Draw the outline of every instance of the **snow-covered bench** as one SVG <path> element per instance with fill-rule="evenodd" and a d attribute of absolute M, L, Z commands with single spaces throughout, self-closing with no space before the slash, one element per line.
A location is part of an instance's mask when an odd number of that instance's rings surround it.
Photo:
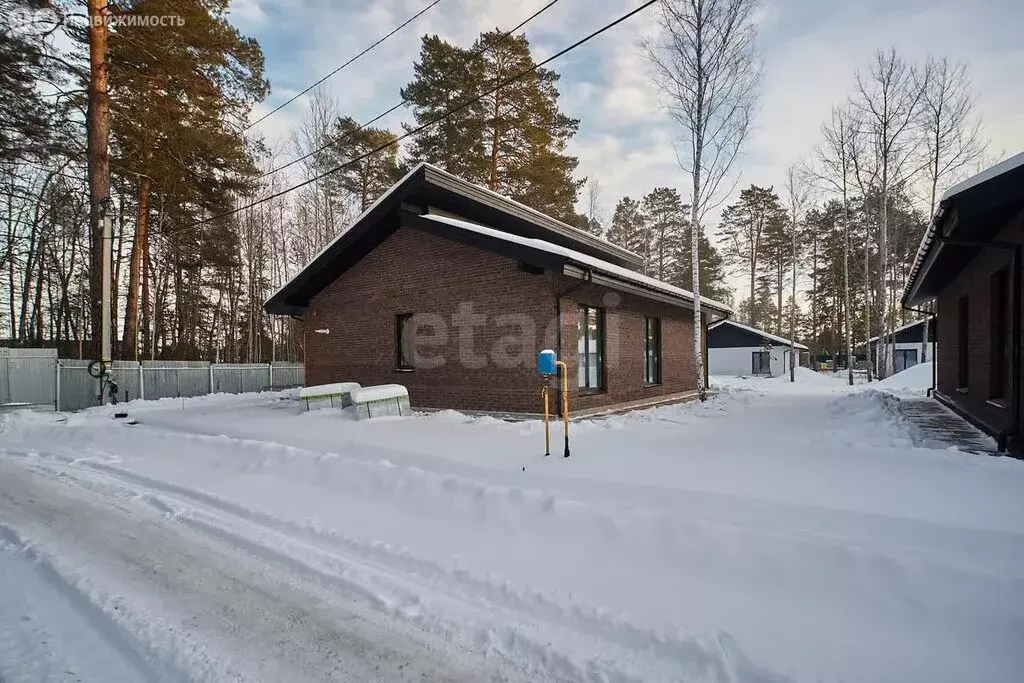
<path fill-rule="evenodd" d="M 394 384 L 363 387 L 352 391 L 351 396 L 352 403 L 355 407 L 357 419 L 361 420 L 387 416 L 407 416 L 411 414 L 408 391 L 405 386 Z"/>
<path fill-rule="evenodd" d="M 352 391 L 360 389 L 361 385 L 354 382 L 341 382 L 300 388 L 299 399 L 305 401 L 307 411 L 335 407 L 343 408 L 352 405 Z"/>

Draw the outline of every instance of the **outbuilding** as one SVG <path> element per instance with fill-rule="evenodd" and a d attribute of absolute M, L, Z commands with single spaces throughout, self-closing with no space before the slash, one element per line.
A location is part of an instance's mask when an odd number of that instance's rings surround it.
<path fill-rule="evenodd" d="M 708 334 L 709 374 L 747 376 L 752 375 L 779 376 L 789 371 L 791 360 L 791 342 L 783 337 L 739 323 L 731 319 L 723 319 L 709 326 Z M 808 351 L 808 347 L 796 342 L 797 362 L 800 353 Z"/>
<path fill-rule="evenodd" d="M 892 330 L 887 336 L 890 356 L 893 358 L 894 372 L 900 372 L 919 363 L 929 362 L 934 356 L 934 344 L 936 337 L 936 321 L 922 318 Z M 879 337 L 875 336 L 869 340 L 869 344 L 872 360 L 875 364 L 877 375 Z M 926 322 L 927 323 L 928 341 L 924 341 Z"/>
<path fill-rule="evenodd" d="M 440 408 L 520 414 L 540 413 L 542 379 L 536 371 L 536 355 L 541 349 L 552 348 L 568 366 L 570 412 L 577 414 L 693 398 L 697 388 L 693 351 L 695 299 L 690 292 L 641 274 L 642 257 L 424 162 L 417 166 L 382 196 L 265 303 L 267 313 L 302 317 L 307 383 L 404 384 L 413 408 Z M 727 305 L 703 298 L 701 327 L 732 313 Z"/>
<path fill-rule="evenodd" d="M 1024 383 L 1021 324 L 1024 302 L 1022 279 L 1022 247 L 1024 243 L 1024 151 L 952 187 L 943 196 L 919 248 L 902 300 L 905 309 L 916 310 L 933 301 L 937 320 L 935 398 L 997 438 L 1000 448 L 1019 454 L 1024 451 L 1021 429 L 1022 413 L 1021 388 Z"/>

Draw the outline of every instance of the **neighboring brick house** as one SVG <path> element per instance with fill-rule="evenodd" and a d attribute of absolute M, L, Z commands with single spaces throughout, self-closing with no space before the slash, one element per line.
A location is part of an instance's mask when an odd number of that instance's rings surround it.
<path fill-rule="evenodd" d="M 395 185 L 265 304 L 268 313 L 299 316 L 304 319 L 306 380 L 309 385 L 350 380 L 366 384 L 399 383 L 408 387 L 413 407 L 538 414 L 542 381 L 536 371 L 536 353 L 551 347 L 568 366 L 572 414 L 689 398 L 696 389 L 693 354 L 693 296 L 688 292 L 640 274 L 641 257 L 427 164 L 421 164 Z M 732 312 L 726 305 L 703 299 L 703 326 Z"/>
<path fill-rule="evenodd" d="M 1024 313 L 1021 254 L 1024 243 L 1024 151 L 951 188 L 944 196 L 920 247 L 903 298 L 904 308 L 918 308 L 930 301 L 935 301 L 937 358 L 935 397 L 997 438 L 1001 449 L 1020 454 L 1024 451 L 1021 423 L 1024 412 L 1021 395 L 1024 373 L 1021 360 L 1024 347 L 1021 332 L 1021 318 Z"/>

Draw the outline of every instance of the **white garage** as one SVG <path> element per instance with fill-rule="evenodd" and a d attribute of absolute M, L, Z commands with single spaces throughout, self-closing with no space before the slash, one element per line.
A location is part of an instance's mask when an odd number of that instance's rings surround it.
<path fill-rule="evenodd" d="M 747 376 L 751 375 L 778 376 L 787 373 L 790 367 L 791 340 L 727 319 L 709 325 L 707 334 L 709 374 Z M 805 345 L 796 342 L 795 346 L 797 355 L 809 349 Z"/>

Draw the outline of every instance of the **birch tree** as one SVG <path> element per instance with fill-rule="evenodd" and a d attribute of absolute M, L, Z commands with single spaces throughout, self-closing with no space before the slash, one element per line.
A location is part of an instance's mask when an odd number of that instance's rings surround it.
<path fill-rule="evenodd" d="M 845 314 L 844 335 L 848 370 L 847 374 L 848 384 L 852 386 L 854 382 L 853 373 L 852 315 L 850 285 L 850 208 L 849 185 L 852 171 L 851 148 L 853 141 L 853 132 L 859 125 L 848 108 L 834 108 L 830 120 L 822 126 L 823 144 L 815 152 L 822 171 L 816 175 L 841 195 L 843 210 L 843 294 Z"/>
<path fill-rule="evenodd" d="M 748 136 L 756 104 L 761 71 L 756 49 L 755 0 L 664 0 L 660 4 L 657 35 L 642 44 L 664 98 L 664 106 L 681 128 L 681 137 L 676 147 L 678 163 L 691 180 L 691 243 L 699 248 L 691 249 L 694 302 L 694 324 L 693 347 L 696 382 L 700 399 L 706 400 L 702 338 L 699 255 L 703 220 L 708 210 L 721 200 L 721 190 Z"/>
<path fill-rule="evenodd" d="M 886 50 L 878 50 L 866 71 L 857 73 L 854 94 L 851 101 L 862 122 L 862 128 L 870 153 L 867 160 L 876 179 L 879 196 L 878 233 L 879 262 L 878 269 L 878 303 L 876 312 L 879 340 L 879 375 L 883 377 L 892 373 L 892 360 L 886 340 L 889 321 L 889 309 L 887 295 L 887 277 L 889 270 L 889 226 L 888 213 L 889 199 L 892 188 L 906 181 L 913 171 L 920 138 L 917 133 L 924 91 L 927 86 L 927 78 L 891 47 Z"/>
<path fill-rule="evenodd" d="M 930 58 L 925 64 L 921 120 L 926 158 L 924 174 L 929 194 L 928 219 L 934 217 L 940 184 L 947 184 L 962 173 L 964 169 L 982 157 L 987 145 L 981 133 L 980 119 L 974 115 L 975 105 L 967 65 L 961 62 L 953 62 L 944 57 L 940 59 Z M 927 350 L 930 318 L 926 316 L 922 331 L 921 352 L 922 363 L 928 357 Z"/>
<path fill-rule="evenodd" d="M 784 189 L 790 222 L 791 248 L 791 292 L 792 302 L 789 313 L 790 361 L 790 381 L 795 383 L 796 349 L 795 345 L 796 327 L 796 291 L 798 258 L 797 247 L 797 237 L 801 224 L 810 202 L 812 189 L 807 177 L 800 169 L 798 165 L 792 165 L 787 169 L 786 180 Z"/>

